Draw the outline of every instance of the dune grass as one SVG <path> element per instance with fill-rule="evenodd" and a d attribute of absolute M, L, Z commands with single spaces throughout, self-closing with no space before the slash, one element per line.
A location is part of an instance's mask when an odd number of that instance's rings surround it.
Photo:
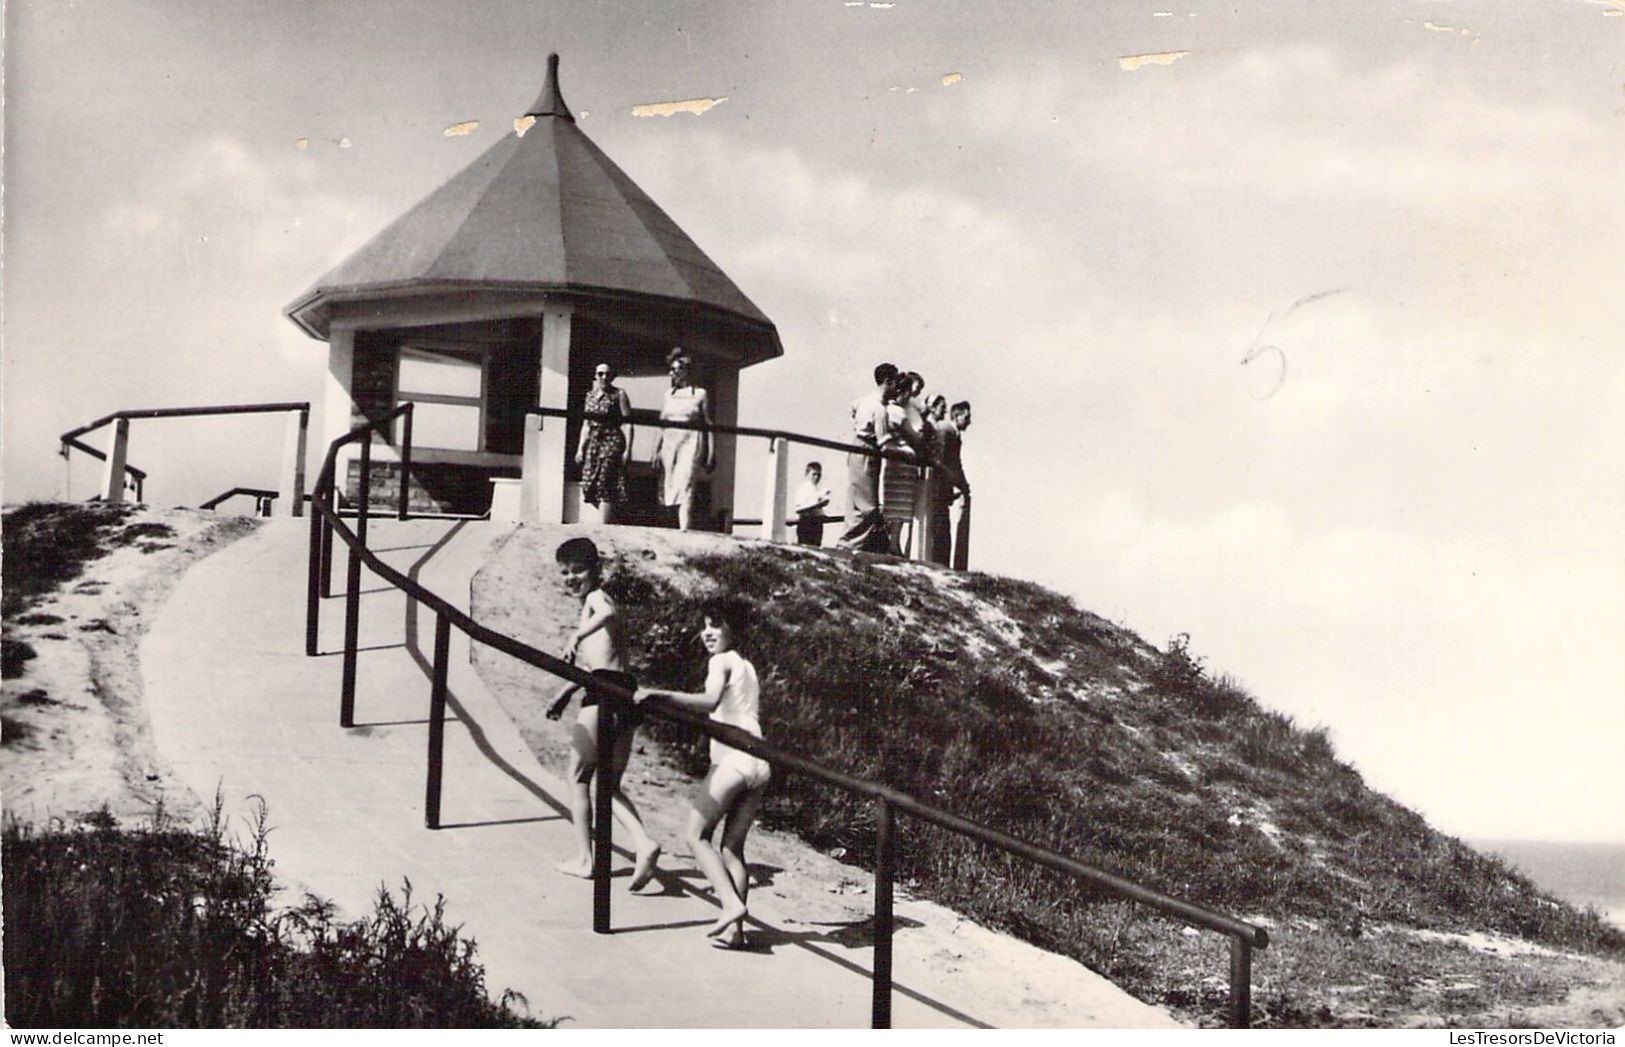
<path fill-rule="evenodd" d="M 380 886 L 371 914 L 354 921 L 340 921 L 330 903 L 309 895 L 296 906 L 277 908 L 264 812 L 246 844 L 226 836 L 217 803 L 212 823 L 201 832 L 171 828 L 159 817 L 148 827 L 124 831 L 105 813 L 78 826 L 42 832 L 14 823 L 5 826 L 3 843 L 5 1017 L 10 1026 L 111 1028 L 434 1027 L 537 1027 L 545 1025 L 515 1009 L 525 1002 L 510 993 L 492 1003 L 472 942 L 444 923 L 442 899 L 428 906 L 413 901 L 410 882 L 397 895 Z"/>
<path fill-rule="evenodd" d="M 158 547 L 158 540 L 173 535 L 171 527 L 155 521 L 130 521 L 141 507 L 127 503 L 95 502 L 75 503 L 31 502 L 6 510 L 1 538 L 5 568 L 4 594 L 0 602 L 0 614 L 10 620 L 65 583 L 79 577 L 85 567 L 114 547 L 136 543 Z"/>
<path fill-rule="evenodd" d="M 381 887 L 369 915 L 341 921 L 331 903 L 309 896 L 294 906 L 277 906 L 263 810 L 246 843 L 226 833 L 217 799 L 213 818 L 200 832 L 171 825 L 159 813 L 148 827 L 123 829 L 105 808 L 72 827 L 60 824 L 41 830 L 9 820 L 0 839 L 3 885 L 5 1018 L 16 1027 L 533 1027 L 545 1024 L 523 1014 L 524 1001 L 509 993 L 490 1001 L 473 943 L 445 924 L 441 899 L 427 905 L 414 901 L 409 882 L 397 894 Z M 163 522 L 142 518 L 140 506 L 94 503 L 31 503 L 7 510 L 4 519 L 5 678 L 23 676 L 35 650 L 12 630 L 65 625 L 61 617 L 33 609 L 45 598 L 71 584 L 102 556 L 125 545 L 147 554 L 170 546 L 175 530 Z M 58 704 L 42 687 L 7 693 L 7 709 Z M 35 727 L 10 715 L 2 716 L 5 745 L 30 744 Z M 78 628 L 111 632 L 110 623 L 98 617 Z M 76 591 L 93 592 L 97 583 L 86 581 Z"/>
<path fill-rule="evenodd" d="M 1381 924 L 1449 931 L 1488 930 L 1606 956 L 1625 957 L 1625 935 L 1591 911 L 1581 912 L 1541 891 L 1507 864 L 1430 829 L 1422 818 L 1372 790 L 1334 752 L 1325 730 L 1301 730 L 1285 715 L 1264 709 L 1232 678 L 1211 675 L 1181 636 L 1160 651 L 1036 584 L 974 574 L 957 581 L 958 592 L 883 562 L 755 547 L 688 561 L 697 585 L 676 585 L 632 557 L 615 563 L 607 583 L 628 621 L 637 675 L 648 684 L 698 690 L 705 660 L 694 641 L 698 605 L 711 590 L 740 594 L 760 610 L 740 644 L 763 677 L 765 730 L 773 742 L 1181 898 L 1241 916 L 1306 927 L 1322 952 L 1327 936 L 1368 959 L 1374 944 L 1361 928 Z M 951 834 L 904 819 L 900 826 L 898 878 L 918 892 L 1049 949 L 1073 956 L 1139 994 L 1210 1022 L 1223 1013 L 1225 946 L 1216 935 L 1190 936 L 1146 910 Z M 873 852 L 874 804 L 796 776 L 778 778 L 764 819 L 827 851 L 839 848 L 862 863 Z M 1293 1024 L 1320 1024 L 1298 951 L 1278 938 L 1257 962 L 1259 1015 Z M 682 728 L 664 725 L 654 734 L 691 774 L 704 772 L 705 747 Z M 960 592 L 981 602 L 1000 622 L 969 616 Z"/>

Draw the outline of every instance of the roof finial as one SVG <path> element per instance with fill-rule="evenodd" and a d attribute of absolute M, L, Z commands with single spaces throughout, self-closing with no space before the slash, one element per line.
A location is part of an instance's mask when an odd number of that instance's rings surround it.
<path fill-rule="evenodd" d="M 534 117 L 551 116 L 561 117 L 567 120 L 574 121 L 573 115 L 564 101 L 559 88 L 558 77 L 559 57 L 557 53 L 550 53 L 548 60 L 547 77 L 540 95 L 525 115 Z"/>

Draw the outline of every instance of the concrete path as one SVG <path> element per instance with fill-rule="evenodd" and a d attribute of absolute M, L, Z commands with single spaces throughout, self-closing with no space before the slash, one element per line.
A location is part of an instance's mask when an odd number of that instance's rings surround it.
<path fill-rule="evenodd" d="M 446 895 L 448 919 L 476 939 L 490 990 L 517 989 L 541 1017 L 567 1016 L 575 1027 L 862 1027 L 869 1022 L 871 948 L 830 948 L 802 930 L 770 927 L 771 949 L 733 954 L 707 947 L 701 935 L 716 910 L 689 887 L 704 882 L 686 858 L 663 859 L 665 892 L 631 896 L 616 879 L 613 935 L 591 933 L 591 883 L 560 876 L 551 867 L 572 849 L 562 782 L 539 764 L 469 665 L 467 640 L 453 629 L 450 681 L 456 722 L 447 723 L 442 830 L 424 828 L 426 724 L 434 620 L 377 577 L 364 572 L 355 729 L 338 726 L 344 601 L 324 600 L 319 657 L 303 656 L 307 523 L 279 520 L 194 566 L 177 586 L 141 645 L 141 664 L 157 747 L 184 782 L 206 801 L 219 788 L 229 814 L 246 818 L 253 796 L 264 797 L 272 827 L 269 844 L 279 878 L 333 900 L 350 916 L 367 911 L 378 888 L 410 879 L 418 902 Z M 374 522 L 369 545 L 395 567 L 412 573 L 433 591 L 466 607 L 471 577 L 507 531 L 488 523 Z M 1009 1020 L 1000 1007 L 964 1014 L 952 985 L 914 974 L 900 955 L 892 1018 L 898 1027 L 965 1027 Z M 1167 1016 L 1098 981 L 1085 1017 L 1104 1027 L 1172 1025 Z M 342 591 L 342 544 L 333 568 Z M 1084 1024 L 1074 1012 L 1063 1024 Z"/>

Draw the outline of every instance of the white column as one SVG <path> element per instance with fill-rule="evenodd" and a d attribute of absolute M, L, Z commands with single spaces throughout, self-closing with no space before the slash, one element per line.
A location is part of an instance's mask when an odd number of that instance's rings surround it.
<path fill-rule="evenodd" d="M 911 528 L 912 542 L 911 559 L 920 562 L 929 562 L 932 545 L 929 524 L 934 469 L 922 465 L 915 493 Z"/>
<path fill-rule="evenodd" d="M 293 411 L 287 421 L 279 486 L 279 497 L 275 503 L 275 514 L 280 517 L 301 517 L 304 512 L 303 500 L 306 475 L 306 461 L 309 420 L 309 411 Z"/>
<path fill-rule="evenodd" d="M 113 422 L 113 437 L 106 457 L 101 492 L 102 499 L 111 502 L 123 502 L 125 475 L 128 452 L 129 428 L 129 419 L 119 418 Z"/>
<path fill-rule="evenodd" d="M 788 441 L 774 438 L 770 443 L 766 468 L 762 507 L 762 524 L 761 537 L 765 540 L 783 543 L 787 540 L 786 513 L 786 501 L 788 474 Z"/>
<path fill-rule="evenodd" d="M 735 514 L 735 498 L 737 451 L 738 437 L 732 434 L 712 434 L 715 441 L 714 468 L 711 475 L 711 509 L 714 515 L 725 515 L 730 521 Z M 711 403 L 713 422 L 717 425 L 734 426 L 738 424 L 739 408 L 739 370 L 733 362 L 719 361 L 714 367 L 708 392 Z"/>
<path fill-rule="evenodd" d="M 526 417 L 521 494 L 522 519 L 530 523 L 568 523 L 565 501 L 566 422 L 563 418 Z M 571 313 L 569 309 L 549 307 L 544 313 L 536 405 L 561 408 L 568 407 Z"/>

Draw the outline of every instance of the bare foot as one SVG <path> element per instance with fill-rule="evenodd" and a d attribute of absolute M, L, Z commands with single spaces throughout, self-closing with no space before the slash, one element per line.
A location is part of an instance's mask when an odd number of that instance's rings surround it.
<path fill-rule="evenodd" d="M 747 939 L 742 927 L 736 924 L 733 930 L 730 934 L 710 939 L 712 947 L 727 950 L 743 950 L 747 948 Z"/>
<path fill-rule="evenodd" d="M 633 876 L 628 886 L 629 891 L 638 891 L 652 879 L 656 869 L 657 862 L 662 852 L 659 844 L 651 843 L 649 849 L 637 852 Z"/>
<path fill-rule="evenodd" d="M 585 879 L 592 879 L 592 864 L 590 859 L 570 858 L 554 864 L 555 869 L 564 874 Z"/>
<path fill-rule="evenodd" d="M 724 902 L 722 913 L 714 925 L 707 932 L 707 937 L 715 937 L 722 936 L 731 926 L 738 925 L 742 931 L 743 920 L 747 914 L 747 907 L 737 899 L 732 899 Z"/>

